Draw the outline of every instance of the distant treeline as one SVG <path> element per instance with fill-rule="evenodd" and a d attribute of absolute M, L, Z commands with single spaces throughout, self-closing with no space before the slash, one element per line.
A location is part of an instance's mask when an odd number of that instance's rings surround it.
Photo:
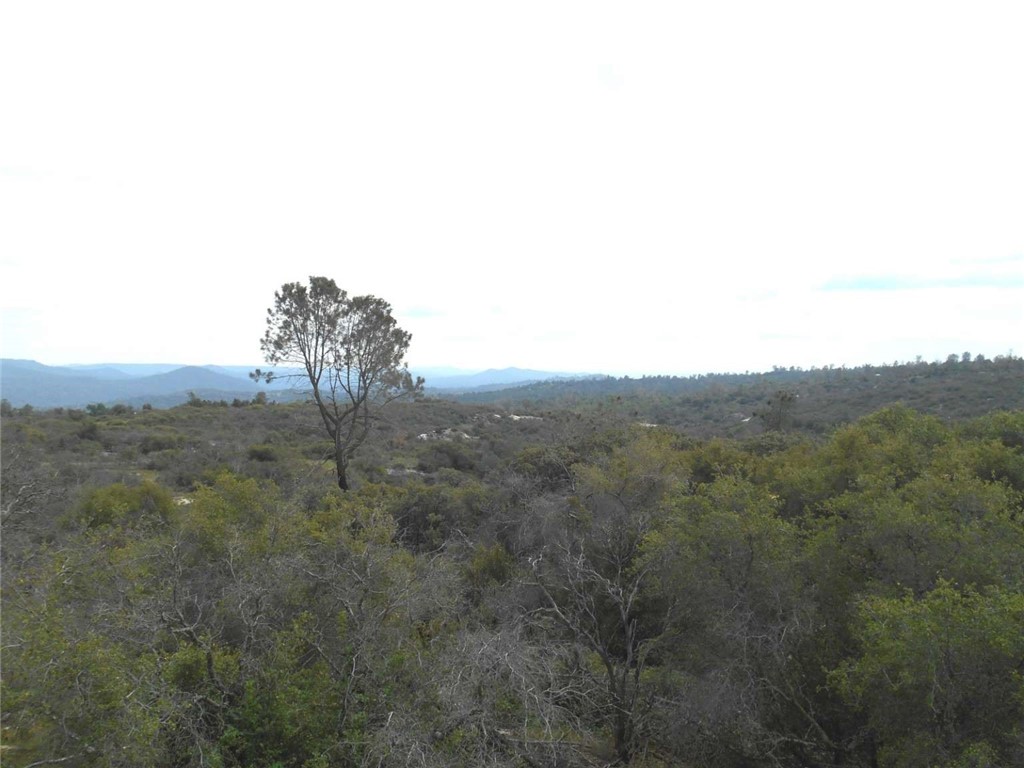
<path fill-rule="evenodd" d="M 998 408 L 1024 408 L 1024 359 L 1011 354 L 990 359 L 965 352 L 937 363 L 920 361 L 853 367 L 797 368 L 776 367 L 765 373 L 713 373 L 688 376 L 656 376 L 544 381 L 501 391 L 465 393 L 452 398 L 464 403 L 523 404 L 551 408 L 602 409 L 647 422 L 683 428 L 698 434 L 751 434 L 771 420 L 771 406 L 788 399 L 789 405 L 773 427 L 823 432 L 866 415 L 897 401 L 922 412 L 946 418 L 970 418 Z"/>

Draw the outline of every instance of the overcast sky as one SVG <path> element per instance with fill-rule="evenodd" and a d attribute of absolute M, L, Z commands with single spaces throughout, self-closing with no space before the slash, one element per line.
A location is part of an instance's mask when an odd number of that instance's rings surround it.
<path fill-rule="evenodd" d="M 0 261 L 3 315 L 1 355 L 55 364 L 104 362 L 259 363 L 265 312 L 280 284 L 326 274 L 353 294 L 371 293 L 390 301 L 401 325 L 413 334 L 409 363 L 476 369 L 510 366 L 619 374 L 689 373 L 939 359 L 965 351 L 993 356 L 1024 349 L 1024 2 L 559 2 L 293 2 L 6 0 L 0 6 Z"/>

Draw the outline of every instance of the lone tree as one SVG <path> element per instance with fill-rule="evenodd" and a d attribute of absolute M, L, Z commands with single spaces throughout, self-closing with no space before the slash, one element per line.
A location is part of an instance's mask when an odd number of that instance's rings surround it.
<path fill-rule="evenodd" d="M 398 327 L 387 302 L 371 295 L 351 297 L 330 278 L 310 277 L 308 286 L 289 282 L 275 293 L 275 303 L 268 311 L 267 328 L 260 345 L 267 363 L 301 366 L 312 388 L 312 395 L 324 425 L 332 441 L 339 488 L 348 491 L 347 470 L 352 459 L 366 438 L 377 410 L 395 399 L 418 395 L 423 390 L 423 378 L 412 378 L 403 360 L 412 335 Z M 271 381 L 276 373 L 257 370 L 250 375 L 256 380 Z M 302 378 L 303 374 L 286 374 Z"/>

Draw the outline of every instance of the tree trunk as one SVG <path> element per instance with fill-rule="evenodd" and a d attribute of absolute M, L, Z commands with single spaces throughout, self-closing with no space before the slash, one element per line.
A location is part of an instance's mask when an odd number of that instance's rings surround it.
<path fill-rule="evenodd" d="M 349 491 L 349 485 L 347 480 L 346 467 L 344 459 L 340 455 L 336 457 L 336 468 L 338 480 L 338 485 L 341 490 L 345 492 Z"/>
<path fill-rule="evenodd" d="M 622 765 L 627 765 L 631 762 L 632 752 L 630 740 L 627 733 L 628 727 L 626 721 L 626 717 L 624 713 L 618 713 L 616 717 L 614 728 L 614 748 L 617 758 L 618 763 Z"/>
<path fill-rule="evenodd" d="M 632 730 L 633 732 L 632 714 L 626 707 L 625 698 L 621 693 L 613 690 L 612 699 L 616 710 L 613 728 L 614 748 L 620 765 L 629 765 L 632 759 L 633 746 Z"/>

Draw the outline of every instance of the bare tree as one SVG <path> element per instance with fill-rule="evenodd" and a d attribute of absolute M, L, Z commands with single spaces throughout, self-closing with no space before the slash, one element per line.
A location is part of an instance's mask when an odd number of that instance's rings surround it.
<path fill-rule="evenodd" d="M 322 421 L 333 443 L 333 452 L 339 487 L 348 491 L 347 470 L 353 457 L 365 440 L 377 410 L 392 400 L 422 393 L 423 378 L 413 379 L 403 360 L 412 335 L 398 327 L 388 303 L 374 296 L 351 297 L 327 277 L 310 277 L 309 286 L 289 282 L 276 292 L 274 306 L 268 309 L 267 328 L 260 345 L 267 363 L 301 366 L 303 372 L 295 375 L 308 379 Z M 252 374 L 253 379 L 270 381 L 276 373 L 257 370 Z"/>
<path fill-rule="evenodd" d="M 574 481 L 578 494 L 569 501 L 543 549 L 530 559 L 530 583 L 540 592 L 541 603 L 535 613 L 560 624 L 581 652 L 594 654 L 603 672 L 603 684 L 594 687 L 593 704 L 612 731 L 616 760 L 627 765 L 646 748 L 653 699 L 651 690 L 643 682 L 650 652 L 661 642 L 677 603 L 674 597 L 657 604 L 645 600 L 650 582 L 660 566 L 660 553 L 647 552 L 646 539 L 658 528 L 661 499 L 682 471 L 667 434 L 641 434 L 626 445 L 616 449 L 599 465 L 573 467 Z"/>

